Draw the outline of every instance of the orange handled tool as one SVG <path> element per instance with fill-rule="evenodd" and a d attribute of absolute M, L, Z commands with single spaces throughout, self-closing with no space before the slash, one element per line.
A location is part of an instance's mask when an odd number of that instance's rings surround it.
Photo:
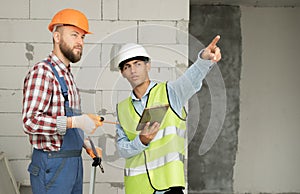
<path fill-rule="evenodd" d="M 120 124 L 117 122 L 109 121 L 105 121 L 104 117 L 100 117 L 100 121 L 104 123 L 111 124 Z"/>

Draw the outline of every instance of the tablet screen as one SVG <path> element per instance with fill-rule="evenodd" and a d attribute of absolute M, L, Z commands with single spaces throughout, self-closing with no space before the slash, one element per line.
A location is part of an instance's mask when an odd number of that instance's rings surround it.
<path fill-rule="evenodd" d="M 136 129 L 138 131 L 142 130 L 145 126 L 147 122 L 150 122 L 150 126 L 155 122 L 161 123 L 169 107 L 168 103 L 167 105 L 156 106 L 152 107 L 145 108 L 143 112 L 138 125 Z"/>

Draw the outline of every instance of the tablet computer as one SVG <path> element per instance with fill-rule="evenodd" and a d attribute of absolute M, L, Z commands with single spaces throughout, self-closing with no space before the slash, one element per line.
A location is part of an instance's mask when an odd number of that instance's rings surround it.
<path fill-rule="evenodd" d="M 165 105 L 163 105 L 151 107 L 145 108 L 143 112 L 139 122 L 136 129 L 138 131 L 142 130 L 145 126 L 147 122 L 150 122 L 150 126 L 155 122 L 161 123 L 164 118 L 165 115 L 169 107 L 169 105 L 167 104 Z"/>

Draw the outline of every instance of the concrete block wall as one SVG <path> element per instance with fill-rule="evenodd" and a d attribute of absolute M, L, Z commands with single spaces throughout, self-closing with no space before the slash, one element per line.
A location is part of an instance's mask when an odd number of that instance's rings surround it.
<path fill-rule="evenodd" d="M 78 9 L 85 13 L 90 23 L 90 30 L 94 34 L 86 36 L 83 58 L 80 62 L 72 65 L 74 75 L 82 96 L 82 108 L 84 112 L 100 113 L 108 120 L 115 120 L 115 106 L 117 102 L 128 96 L 131 87 L 122 77 L 112 60 L 113 56 L 113 49 L 119 47 L 121 43 L 134 42 L 145 45 L 152 57 L 152 67 L 151 75 L 153 79 L 161 81 L 176 79 L 188 65 L 187 46 L 189 14 L 189 0 L 154 0 L 150 1 L 144 0 L 108 0 L 88 1 L 84 0 L 72 1 L 29 0 L 20 1 L 16 0 L 6 1 L 1 0 L 0 15 L 0 24 L 1 28 L 0 39 L 0 51 L 1 55 L 0 68 L 0 119 L 1 123 L 0 132 L 0 151 L 4 151 L 10 162 L 14 176 L 21 187 L 29 186 L 29 175 L 27 171 L 32 149 L 27 136 L 23 133 L 21 117 L 23 80 L 29 68 L 35 63 L 45 58 L 52 49 L 52 39 L 47 27 L 53 15 L 59 10 L 65 8 L 71 8 Z M 123 182 L 123 168 L 124 160 L 118 157 L 115 145 L 115 129 L 113 125 L 103 125 L 92 137 L 95 143 L 104 149 L 104 163 L 105 173 L 103 174 L 97 171 L 96 182 L 96 192 L 107 193 L 124 193 Z M 91 168 L 91 160 L 84 152 L 84 193 L 88 193 Z"/>

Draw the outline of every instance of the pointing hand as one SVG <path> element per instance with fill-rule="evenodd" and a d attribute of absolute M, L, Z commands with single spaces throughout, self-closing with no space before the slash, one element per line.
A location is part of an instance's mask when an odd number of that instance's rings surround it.
<path fill-rule="evenodd" d="M 212 41 L 204 50 L 201 55 L 201 58 L 207 60 L 213 60 L 211 61 L 216 62 L 220 61 L 221 57 L 221 53 L 220 49 L 217 45 L 217 43 L 220 39 L 220 37 L 218 34 Z"/>

